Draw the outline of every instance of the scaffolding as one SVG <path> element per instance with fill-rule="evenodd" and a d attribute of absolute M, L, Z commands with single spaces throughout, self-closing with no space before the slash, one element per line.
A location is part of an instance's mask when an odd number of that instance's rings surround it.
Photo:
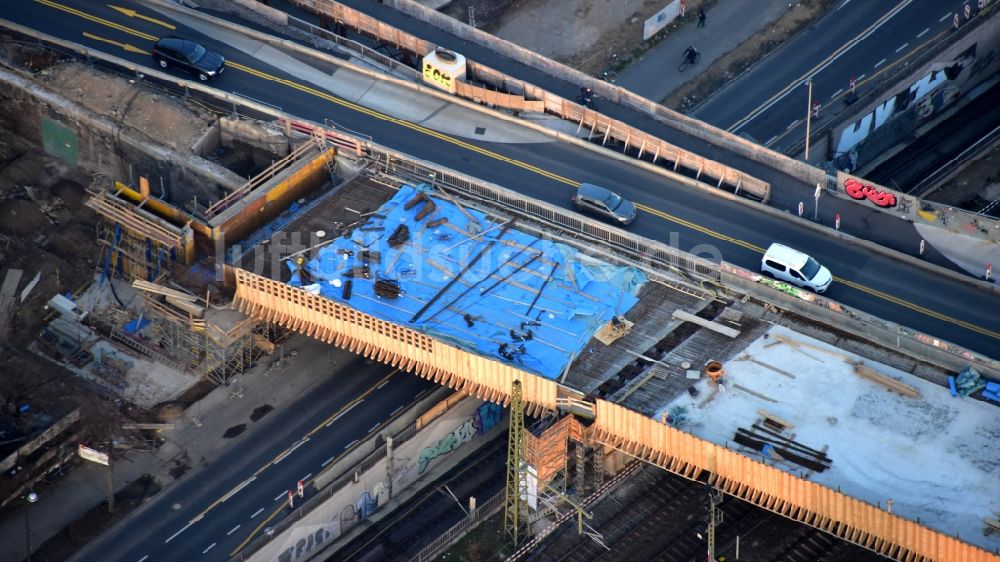
<path fill-rule="evenodd" d="M 131 281 L 137 279 L 152 281 L 171 269 L 177 260 L 188 262 L 193 246 L 193 231 L 189 228 L 176 226 L 105 191 L 93 193 L 85 203 L 105 219 L 98 222 L 96 235 L 102 249 L 101 264 L 106 276 L 115 276 Z"/>
<path fill-rule="evenodd" d="M 232 377 L 245 372 L 264 353 L 273 349 L 274 328 L 267 322 L 259 322 L 234 310 L 214 308 L 207 301 L 191 296 L 191 301 L 182 300 L 173 294 L 179 292 L 159 285 L 136 282 L 135 287 L 145 289 L 138 291 L 144 307 L 146 317 L 150 322 L 149 334 L 156 347 L 172 359 L 182 365 L 185 371 L 204 376 L 219 384 L 227 384 Z"/>

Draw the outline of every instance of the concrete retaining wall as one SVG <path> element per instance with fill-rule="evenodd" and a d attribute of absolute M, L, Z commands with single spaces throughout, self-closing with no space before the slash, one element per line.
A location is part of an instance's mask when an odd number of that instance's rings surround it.
<path fill-rule="evenodd" d="M 353 481 L 339 490 L 328 500 L 303 517 L 298 523 L 280 534 L 247 559 L 256 562 L 297 562 L 311 559 L 387 504 L 392 497 L 405 502 L 402 492 L 434 474 L 442 473 L 460 462 L 462 458 L 506 429 L 504 409 L 494 404 L 468 398 L 439 417 L 410 439 L 395 447 L 391 458 L 384 458 L 356 476 Z"/>
<path fill-rule="evenodd" d="M 138 182 L 140 175 L 149 178 L 154 196 L 161 197 L 165 194 L 169 198 L 172 192 L 198 189 L 213 193 L 234 189 L 243 183 L 240 178 L 228 170 L 211 162 L 154 142 L 141 135 L 56 94 L 12 72 L 0 68 L 0 96 L 4 101 L 5 111 L 0 114 L 0 126 L 39 145 L 43 146 L 43 119 L 56 123 L 75 140 L 75 157 L 69 163 L 97 172 L 104 172 L 124 181 Z M 64 158 L 66 154 L 54 154 Z"/>

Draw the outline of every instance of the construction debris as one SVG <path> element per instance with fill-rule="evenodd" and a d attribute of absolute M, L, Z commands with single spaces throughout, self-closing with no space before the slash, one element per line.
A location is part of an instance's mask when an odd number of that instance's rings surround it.
<path fill-rule="evenodd" d="M 593 337 L 608 347 L 615 341 L 628 334 L 634 325 L 634 323 L 626 319 L 622 316 L 614 316 L 610 322 L 605 324 Z"/>

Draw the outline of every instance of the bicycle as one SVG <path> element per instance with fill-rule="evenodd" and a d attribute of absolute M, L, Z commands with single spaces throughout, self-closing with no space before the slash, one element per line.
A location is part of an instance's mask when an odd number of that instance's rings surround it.
<path fill-rule="evenodd" d="M 693 59 L 685 54 L 678 68 L 678 72 L 682 72 L 697 63 L 700 58 L 700 52 L 696 52 Z"/>

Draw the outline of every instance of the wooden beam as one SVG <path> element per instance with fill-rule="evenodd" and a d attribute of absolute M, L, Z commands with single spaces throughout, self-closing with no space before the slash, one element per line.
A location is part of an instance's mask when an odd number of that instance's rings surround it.
<path fill-rule="evenodd" d="M 739 331 L 716 322 L 704 319 L 682 310 L 675 310 L 671 315 L 676 319 L 697 324 L 701 326 L 731 338 L 736 338 L 740 333 Z"/>

